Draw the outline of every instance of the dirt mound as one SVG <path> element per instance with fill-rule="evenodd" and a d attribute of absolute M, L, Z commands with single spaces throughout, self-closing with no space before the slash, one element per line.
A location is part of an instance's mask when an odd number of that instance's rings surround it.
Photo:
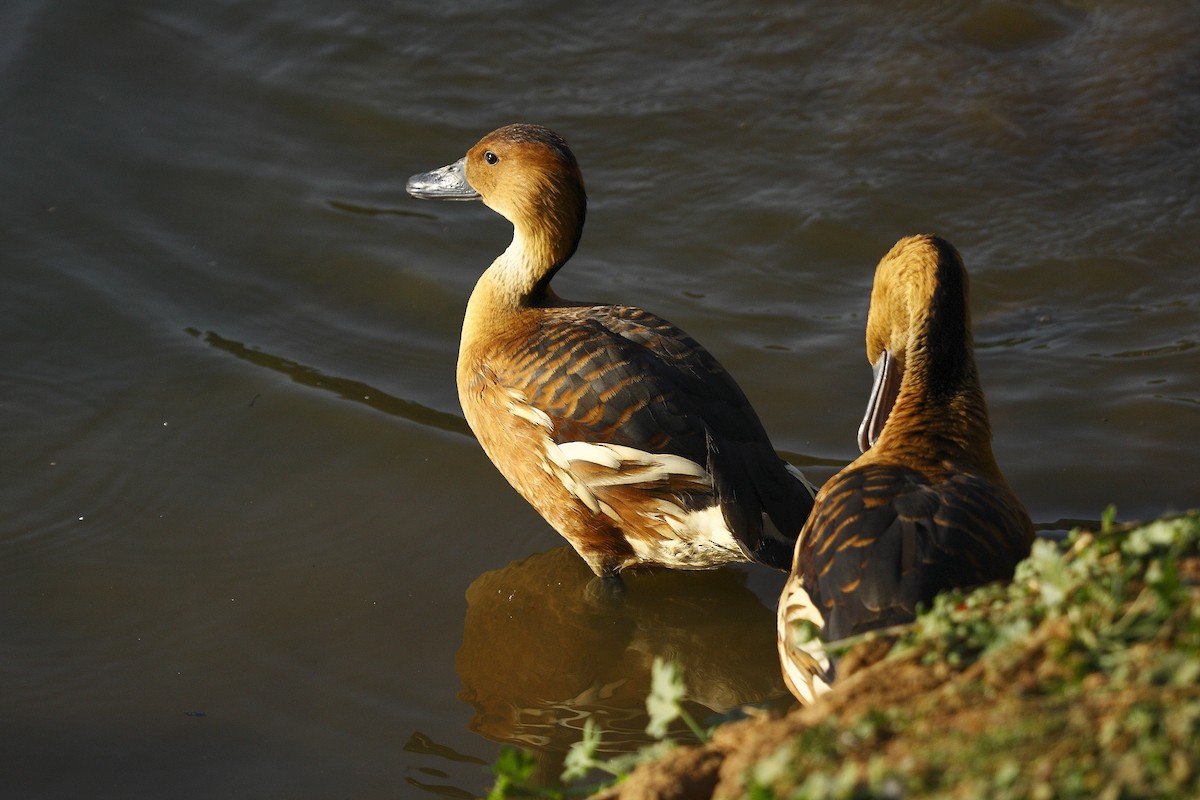
<path fill-rule="evenodd" d="M 638 765 L 624 781 L 598 795 L 609 800 L 807 797 L 1200 797 L 1200 512 L 1141 526 L 1074 535 L 1063 548 L 1040 541 L 1011 584 L 941 597 L 913 626 L 866 637 L 843 653 L 836 688 L 814 705 L 774 717 L 752 718 L 720 726 L 707 744 L 678 748 L 657 760 Z"/>

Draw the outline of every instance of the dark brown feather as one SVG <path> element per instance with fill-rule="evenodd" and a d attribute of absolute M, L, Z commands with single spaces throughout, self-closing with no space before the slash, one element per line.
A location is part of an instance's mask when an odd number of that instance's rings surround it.
<path fill-rule="evenodd" d="M 870 464 L 838 474 L 824 487 L 809 527 L 820 535 L 805 539 L 797 559 L 803 584 L 825 620 L 825 636 L 832 641 L 872 629 L 913 620 L 919 605 L 928 605 L 939 591 L 1010 579 L 1016 564 L 1027 551 L 1031 532 L 1012 493 L 981 477 L 961 472 L 932 476 L 901 466 Z"/>

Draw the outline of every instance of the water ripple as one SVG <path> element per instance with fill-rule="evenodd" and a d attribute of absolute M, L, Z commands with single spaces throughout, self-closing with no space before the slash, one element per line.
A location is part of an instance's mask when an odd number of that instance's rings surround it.
<path fill-rule="evenodd" d="M 358 403 L 392 416 L 403 418 L 420 425 L 466 436 L 473 436 L 464 418 L 423 405 L 419 403 L 390 395 L 361 381 L 330 375 L 286 358 L 270 354 L 210 331 L 204 333 L 189 327 L 186 332 L 217 349 L 251 363 L 286 375 L 296 383 L 332 393 L 343 399 Z"/>

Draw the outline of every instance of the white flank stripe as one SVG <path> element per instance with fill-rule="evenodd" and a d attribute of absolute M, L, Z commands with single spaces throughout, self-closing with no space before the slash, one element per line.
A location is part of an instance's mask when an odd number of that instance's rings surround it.
<path fill-rule="evenodd" d="M 609 446 L 584 442 L 565 442 L 558 445 L 559 450 L 567 461 L 584 461 L 607 467 L 614 470 L 619 469 L 622 463 L 621 459 Z"/>
<path fill-rule="evenodd" d="M 551 419 L 546 413 L 528 403 L 528 399 L 524 393 L 514 390 L 508 390 L 509 401 L 507 405 L 508 410 L 514 415 L 546 430 L 552 430 L 553 426 Z"/>
<path fill-rule="evenodd" d="M 566 490 L 595 513 L 603 514 L 619 523 L 639 524 L 631 520 L 623 520 L 611 506 L 599 499 L 605 487 L 633 486 L 664 481 L 674 477 L 686 478 L 700 487 L 711 486 L 712 479 L 704 469 L 691 460 L 675 455 L 651 453 L 627 446 L 584 442 L 568 442 L 556 444 L 547 438 L 545 467 L 559 479 Z M 734 561 L 745 561 L 749 555 L 729 529 L 719 504 L 691 512 L 665 498 L 655 498 L 640 512 L 652 525 L 658 536 L 628 538 L 637 559 L 644 562 L 670 564 L 683 568 L 705 569 Z M 573 464 L 592 464 L 602 469 L 578 470 L 587 473 L 586 478 L 571 468 Z"/>
<path fill-rule="evenodd" d="M 667 480 L 673 475 L 692 478 L 706 484 L 711 483 L 711 478 L 703 467 L 688 459 L 670 454 L 656 454 L 617 444 L 599 444 L 584 442 L 564 442 L 557 446 L 566 461 L 584 461 L 622 473 L 592 479 L 592 485 L 599 486 L 626 485 Z"/>

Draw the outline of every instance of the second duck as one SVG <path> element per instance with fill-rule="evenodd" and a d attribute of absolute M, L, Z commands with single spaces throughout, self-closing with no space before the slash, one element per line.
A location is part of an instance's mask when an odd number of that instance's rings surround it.
<path fill-rule="evenodd" d="M 829 641 L 913 620 L 919 605 L 927 605 L 942 591 L 1012 578 L 1016 564 L 1029 553 L 1034 533 L 1028 513 L 1008 485 L 994 458 L 987 408 L 973 353 L 966 270 L 956 249 L 942 238 L 926 235 L 902 238 L 880 262 L 875 273 L 866 328 L 866 351 L 875 377 L 858 440 L 863 455 L 824 484 L 796 549 L 795 562 L 778 607 L 778 643 L 784 680 L 797 698 L 808 703 L 829 689 L 832 672 L 820 640 L 799 635 L 803 627 Z"/>

